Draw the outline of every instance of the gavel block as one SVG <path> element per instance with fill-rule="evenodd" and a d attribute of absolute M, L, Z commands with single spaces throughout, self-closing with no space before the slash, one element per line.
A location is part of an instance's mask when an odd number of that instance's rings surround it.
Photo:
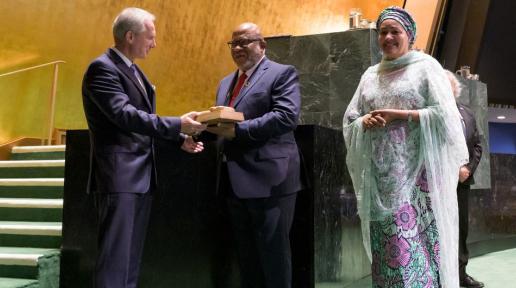
<path fill-rule="evenodd" d="M 217 125 L 219 123 L 232 123 L 239 122 L 244 120 L 244 116 L 242 112 L 236 112 L 233 107 L 219 106 L 215 106 L 208 109 L 210 110 L 203 111 L 197 116 L 196 121 L 200 122 L 209 126 L 213 125 Z"/>

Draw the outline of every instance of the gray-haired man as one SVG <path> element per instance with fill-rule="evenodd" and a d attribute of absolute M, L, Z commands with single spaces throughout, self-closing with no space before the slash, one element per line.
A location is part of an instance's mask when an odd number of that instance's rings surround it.
<path fill-rule="evenodd" d="M 96 264 L 95 286 L 99 288 L 132 288 L 137 286 L 141 257 L 149 218 L 153 192 L 157 186 L 156 168 L 154 155 L 154 138 L 160 138 L 178 142 L 177 146 L 190 153 L 196 153 L 203 150 L 202 143 L 196 142 L 189 136 L 204 130 L 206 126 L 194 121 L 197 112 L 191 112 L 180 117 L 162 117 L 155 114 L 155 93 L 153 87 L 143 72 L 134 64 L 134 60 L 146 58 L 150 50 L 156 46 L 156 34 L 153 15 L 146 11 L 138 8 L 127 8 L 120 13 L 113 24 L 113 30 L 115 45 L 91 63 L 84 76 L 82 89 L 84 109 L 89 127 L 91 144 L 90 175 L 88 182 L 88 191 L 95 193 L 99 224 L 98 252 Z"/>

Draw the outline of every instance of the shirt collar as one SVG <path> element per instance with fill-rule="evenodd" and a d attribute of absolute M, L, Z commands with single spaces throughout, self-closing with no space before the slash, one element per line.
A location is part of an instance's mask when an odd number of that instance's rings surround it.
<path fill-rule="evenodd" d="M 113 51 L 119 55 L 126 65 L 130 68 L 133 64 L 133 62 L 126 57 L 123 53 L 116 48 L 114 47 L 112 47 Z"/>

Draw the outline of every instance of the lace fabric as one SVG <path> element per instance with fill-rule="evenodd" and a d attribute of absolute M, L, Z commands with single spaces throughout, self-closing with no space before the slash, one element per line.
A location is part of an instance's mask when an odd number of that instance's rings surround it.
<path fill-rule="evenodd" d="M 457 251 L 458 247 L 458 218 L 456 192 L 459 167 L 468 162 L 467 147 L 462 132 L 460 118 L 448 79 L 439 63 L 428 55 L 415 51 L 411 51 L 395 60 L 389 61 L 384 59 L 378 64 L 369 68 L 362 76 L 360 83 L 344 115 L 343 124 L 343 132 L 347 150 L 347 164 L 353 183 L 358 202 L 358 212 L 361 219 L 364 246 L 371 260 L 370 221 L 382 220 L 396 212 L 408 201 L 421 176 L 421 171 L 425 169 L 429 194 L 439 235 L 440 257 L 439 273 L 442 287 L 458 287 Z M 419 110 L 419 123 L 396 120 L 383 127 L 364 131 L 361 118 L 372 110 L 385 108 L 408 110 Z"/>

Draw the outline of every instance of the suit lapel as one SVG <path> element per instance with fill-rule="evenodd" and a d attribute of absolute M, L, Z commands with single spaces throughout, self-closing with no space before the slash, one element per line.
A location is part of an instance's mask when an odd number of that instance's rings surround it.
<path fill-rule="evenodd" d="M 153 106 L 149 100 L 149 98 L 143 88 L 140 84 L 138 80 L 132 71 L 125 63 L 116 52 L 109 48 L 108 53 L 109 58 L 113 60 L 114 64 L 130 79 L 138 90 L 142 95 L 146 104 L 147 104 L 149 108 L 150 108 L 152 112 Z M 144 81 L 144 85 L 145 85 L 149 82 L 146 77 L 141 71 L 137 66 L 137 69 L 140 74 L 143 78 L 142 81 Z"/>
<path fill-rule="evenodd" d="M 236 107 L 245 96 L 249 94 L 253 87 L 261 78 L 269 67 L 269 61 L 266 57 L 263 60 L 258 66 L 247 82 L 242 88 L 240 92 L 235 101 L 234 107 Z"/>

